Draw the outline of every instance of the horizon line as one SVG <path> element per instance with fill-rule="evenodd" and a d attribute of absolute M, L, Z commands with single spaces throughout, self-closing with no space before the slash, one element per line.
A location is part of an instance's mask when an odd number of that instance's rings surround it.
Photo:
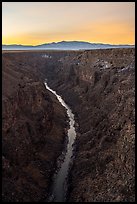
<path fill-rule="evenodd" d="M 63 40 L 61 41 L 54 42 L 56 41 L 44 43 L 34 45 L 30 44 L 15 44 L 17 43 L 9 44 L 2 44 L 2 46 L 11 46 L 15 45 L 22 46 L 30 46 L 35 47 L 40 45 L 49 44 L 55 43 L 56 44 L 62 42 L 84 42 L 92 44 L 100 44 L 115 45 L 124 45 L 135 46 L 135 44 L 125 44 L 127 43 L 123 44 L 114 44 L 102 42 L 94 42 L 86 41 L 72 40 L 67 40 L 69 41 L 65 40 L 67 41 Z"/>

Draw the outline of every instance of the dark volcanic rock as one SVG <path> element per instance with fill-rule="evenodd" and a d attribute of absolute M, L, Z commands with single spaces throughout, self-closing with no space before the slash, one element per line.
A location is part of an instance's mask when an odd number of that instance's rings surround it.
<path fill-rule="evenodd" d="M 3 86 L 2 115 L 3 119 L 2 134 L 2 161 L 3 165 L 2 192 L 2 197 L 4 202 L 28 202 L 45 200 L 48 194 L 52 176 L 55 170 L 57 157 L 61 154 L 64 144 L 66 121 L 65 123 L 66 113 L 64 109 L 54 96 L 46 90 L 43 83 L 39 81 L 34 71 L 28 69 L 30 64 L 24 65 L 25 61 L 13 54 L 5 53 L 7 54 L 3 54 L 3 66 L 2 70 L 3 74 Z"/>
<path fill-rule="evenodd" d="M 135 176 L 135 157 L 134 153 L 135 147 L 135 109 L 134 105 L 135 99 L 135 56 L 134 49 L 110 49 L 106 50 L 97 50 L 91 51 L 75 52 L 73 56 L 69 54 L 61 59 L 61 64 L 56 66 L 52 73 L 49 73 L 49 66 L 46 71 L 49 75 L 50 85 L 62 95 L 66 101 L 72 108 L 73 112 L 76 113 L 78 122 L 80 126 L 79 133 L 76 140 L 76 155 L 72 171 L 70 177 L 70 192 L 68 196 L 68 201 L 80 202 L 111 201 L 135 201 L 135 188 L 134 184 Z"/>
<path fill-rule="evenodd" d="M 10 59 L 15 58 L 19 65 L 20 73 L 24 72 L 24 66 L 27 73 L 36 74 L 42 79 L 47 78 L 50 86 L 59 93 L 70 106 L 75 114 L 78 125 L 77 129 L 76 148 L 74 164 L 70 175 L 68 201 L 79 202 L 115 201 L 126 202 L 135 201 L 135 134 L 135 58 L 135 53 L 134 49 L 109 49 L 105 50 L 79 51 L 46 51 L 14 53 L 9 55 Z M 10 152 L 7 157 L 3 157 L 4 164 L 3 168 L 9 169 L 7 174 L 4 178 L 4 189 L 9 189 L 8 194 L 5 191 L 5 195 L 11 195 L 12 189 L 17 188 L 15 192 L 21 192 L 24 188 L 25 202 L 29 197 L 27 194 L 29 188 L 32 194 L 30 200 L 33 201 L 38 201 L 37 193 L 42 196 L 43 186 L 47 186 L 45 184 L 38 188 L 38 179 L 44 181 L 39 169 L 35 171 L 34 165 L 40 166 L 39 159 L 35 159 L 23 168 L 15 168 L 17 173 L 13 175 L 13 168 L 11 165 L 10 154 L 15 146 L 9 142 L 5 137 L 4 143 L 8 142 L 8 145 L 4 145 L 6 152 Z M 33 139 L 37 141 L 36 148 L 43 152 L 37 155 L 41 158 L 46 158 L 46 168 L 42 169 L 43 175 L 49 178 L 48 169 L 53 169 L 53 158 L 58 150 L 62 148 L 60 144 L 61 139 L 59 135 L 54 133 L 59 131 L 59 126 L 54 126 L 53 130 L 54 134 L 50 130 L 50 136 L 46 133 L 46 142 L 49 146 L 45 148 L 40 148 L 41 144 L 38 146 L 37 136 Z M 58 107 L 53 109 L 57 111 L 55 115 L 54 124 L 57 124 L 59 118 L 59 124 L 64 123 L 61 119 L 63 114 Z M 47 98 L 45 102 L 49 105 L 49 109 L 52 114 L 52 105 L 57 105 L 56 100 L 52 103 Z M 24 131 L 29 131 L 31 136 L 31 128 L 32 123 L 23 127 Z M 11 112 L 8 117 L 10 121 L 17 122 L 17 120 L 12 118 L 14 113 Z M 39 112 L 42 118 L 41 112 L 34 102 L 34 110 Z M 23 118 L 28 113 L 28 109 L 23 112 Z M 47 122 L 47 129 L 54 125 Z M 36 77 L 35 81 L 38 81 L 37 76 L 30 76 L 31 79 Z M 13 62 L 13 60 L 10 60 L 10 67 Z M 9 134 L 15 130 L 11 129 L 12 131 L 9 130 Z M 21 82 L 20 87 L 25 86 Z M 35 178 L 30 175 L 38 175 Z M 23 188 L 24 184 L 29 187 Z M 16 175 L 23 175 L 20 177 L 16 177 Z M 21 143 L 18 138 L 18 145 Z M 25 94 L 21 96 L 25 99 Z M 22 102 L 19 106 L 23 107 Z M 23 158 L 23 149 L 21 153 Z M 44 57 L 45 54 L 49 56 Z M 30 158 L 28 153 L 28 160 Z"/>

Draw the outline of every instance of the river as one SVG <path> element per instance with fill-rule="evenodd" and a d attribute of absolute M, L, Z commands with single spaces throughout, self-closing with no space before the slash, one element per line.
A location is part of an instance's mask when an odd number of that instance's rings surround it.
<path fill-rule="evenodd" d="M 51 195 L 50 197 L 50 201 L 55 202 L 65 202 L 66 197 L 67 185 L 66 181 L 67 177 L 68 177 L 70 164 L 72 163 L 72 159 L 74 146 L 73 144 L 74 144 L 76 136 L 75 124 L 74 115 L 72 112 L 72 111 L 62 98 L 62 97 L 57 94 L 56 91 L 52 90 L 48 85 L 47 82 L 44 82 L 46 89 L 53 93 L 57 98 L 61 105 L 65 107 L 69 120 L 69 128 L 67 132 L 68 141 L 67 146 L 67 150 L 66 148 L 64 159 L 62 162 L 60 167 L 57 172 L 54 176 Z"/>

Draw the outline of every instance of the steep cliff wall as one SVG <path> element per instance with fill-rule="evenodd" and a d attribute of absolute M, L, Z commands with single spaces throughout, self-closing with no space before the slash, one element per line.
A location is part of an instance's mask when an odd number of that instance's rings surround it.
<path fill-rule="evenodd" d="M 41 201 L 45 200 L 48 194 L 52 176 L 55 170 L 57 157 L 60 155 L 64 146 L 66 119 L 66 114 L 64 109 L 53 95 L 46 90 L 43 83 L 39 81 L 35 72 L 29 69 L 29 65 L 24 57 L 18 56 L 7 53 L 3 54 L 2 81 L 3 79 L 2 93 L 2 117 L 3 121 L 2 126 L 2 158 L 3 166 L 2 193 L 3 201 L 12 202 L 24 202 Z"/>
<path fill-rule="evenodd" d="M 73 55 L 67 55 L 61 58 L 57 64 L 56 62 L 56 68 L 52 69 L 53 72 L 49 72 L 50 67 L 45 67 L 44 71 L 48 74 L 50 85 L 62 95 L 66 101 L 71 107 L 76 116 L 80 127 L 79 128 L 76 143 L 76 155 L 73 168 L 70 177 L 70 193 L 68 196 L 68 200 L 77 202 L 87 201 L 85 202 L 106 201 L 134 201 L 135 197 L 135 188 L 134 184 L 135 176 L 135 157 L 134 153 L 135 147 L 135 109 L 134 105 L 135 99 L 135 62 L 134 49 L 109 49 L 107 50 L 98 50 L 78 52 Z"/>
<path fill-rule="evenodd" d="M 30 103 L 30 107 L 35 107 L 23 111 L 22 117 L 26 117 L 27 112 L 34 118 L 34 125 L 39 111 L 38 105 L 39 103 L 38 99 L 42 97 L 43 93 L 47 95 L 45 102 L 40 105 L 48 112 L 42 114 L 46 123 L 47 130 L 51 128 L 50 134 L 45 130 L 46 148 L 41 148 L 41 143 L 35 146 L 40 152 L 34 161 L 28 164 L 24 164 L 24 168 L 17 167 L 22 173 L 16 174 L 24 176 L 13 178 L 13 170 L 11 167 L 11 174 L 7 175 L 9 163 L 13 159 L 6 159 L 10 156 L 3 156 L 4 165 L 6 177 L 4 175 L 4 189 L 13 189 L 16 187 L 15 191 L 19 198 L 23 196 L 25 200 L 37 201 L 40 200 L 38 197 L 42 198 L 45 192 L 43 194 L 43 186 L 48 186 L 48 182 L 50 177 L 48 173 L 54 165 L 52 161 L 57 157 L 56 152 L 58 152 L 58 148 L 62 148 L 61 138 L 63 138 L 60 133 L 61 127 L 65 120 L 65 116 L 55 98 L 44 91 L 41 84 L 40 86 L 35 82 L 41 81 L 47 78 L 50 86 L 60 94 L 71 107 L 76 116 L 76 120 L 79 125 L 77 129 L 76 150 L 74 164 L 70 176 L 68 201 L 80 202 L 111 201 L 125 201 L 129 202 L 135 200 L 135 188 L 134 184 L 135 178 L 135 157 L 134 153 L 135 147 L 135 70 L 135 54 L 134 49 L 107 49 L 109 50 L 77 51 L 46 51 L 13 53 L 9 55 L 11 67 L 14 60 L 20 65 L 15 68 L 20 73 L 24 73 L 25 66 L 26 78 L 30 74 L 29 78 L 33 79 L 30 84 L 25 88 L 23 84 L 23 80 L 29 80 L 20 75 L 23 77 L 19 83 L 13 78 L 14 83 L 20 84 L 19 93 L 15 95 L 21 110 L 27 106 L 20 103 L 19 96 L 24 99 L 25 104 Z M 23 90 L 27 90 L 37 96 L 32 102 L 31 96 L 24 93 Z M 32 193 L 27 194 L 28 190 L 22 193 L 28 183 Z M 14 111 L 5 121 L 11 120 L 17 122 L 17 119 L 13 119 Z M 43 161 L 43 157 L 46 163 L 43 169 L 39 161 Z M 14 90 L 16 86 L 11 87 L 9 83 L 7 90 Z M 45 182 L 43 178 L 47 178 L 46 184 L 38 183 L 39 180 Z M 36 129 L 36 135 L 43 135 Z M 41 123 L 43 127 L 42 117 L 39 124 L 41 130 Z M 54 116 L 50 123 L 48 118 Z M 6 195 L 11 195 L 11 193 L 4 191 Z M 8 85 L 8 80 L 2 83 Z M 4 137 L 9 137 L 7 131 Z M 14 194 L 9 199 L 14 200 Z M 25 130 L 27 136 L 27 127 L 22 129 Z M 3 141 L 9 143 L 9 139 Z M 28 122 L 30 115 L 27 115 Z M 5 123 L 8 128 L 8 121 Z M 3 99 L 7 98 L 4 94 Z M 8 108 L 4 111 L 8 112 Z M 29 154 L 27 159 L 29 162 Z M 8 96 L 9 101 L 11 96 Z M 7 103 L 12 104 L 12 101 Z M 19 134 L 19 129 L 16 134 Z M 31 121 L 30 126 L 33 125 Z M 20 136 L 22 139 L 22 132 Z M 20 142 L 18 139 L 18 146 Z M 13 145 L 6 145 L 10 147 Z M 7 150 L 11 153 L 13 151 Z"/>

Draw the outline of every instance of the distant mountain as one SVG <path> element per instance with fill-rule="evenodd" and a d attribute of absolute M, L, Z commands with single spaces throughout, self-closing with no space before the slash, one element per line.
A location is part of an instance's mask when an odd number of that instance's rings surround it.
<path fill-rule="evenodd" d="M 57 50 L 79 50 L 96 49 L 100 49 L 117 48 L 127 48 L 136 47 L 133 45 L 114 45 L 108 44 L 96 43 L 92 43 L 80 41 L 61 41 L 61 42 L 54 43 L 56 42 L 51 43 L 47 43 L 39 45 L 34 46 L 30 45 L 15 45 L 17 44 L 9 45 L 2 45 L 2 50 L 50 50 L 48 49 Z"/>
<path fill-rule="evenodd" d="M 35 49 L 33 47 L 35 46 L 29 46 L 25 45 L 27 46 L 21 45 L 11 44 L 13 45 L 2 45 L 2 50 L 16 50 L 29 49 Z"/>

